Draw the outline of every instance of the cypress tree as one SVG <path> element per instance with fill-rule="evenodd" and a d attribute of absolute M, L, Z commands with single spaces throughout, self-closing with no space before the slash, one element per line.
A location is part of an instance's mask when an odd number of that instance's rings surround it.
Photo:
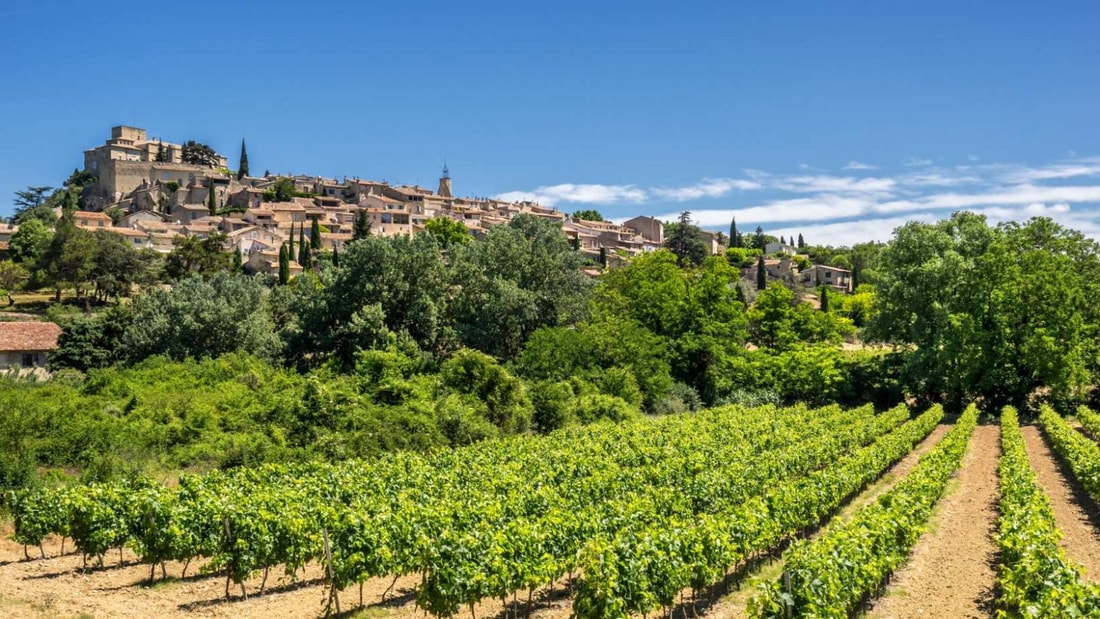
<path fill-rule="evenodd" d="M 334 242 L 333 247 L 332 260 L 332 264 L 335 268 L 339 266 L 339 258 L 337 245 Z"/>
<path fill-rule="evenodd" d="M 360 208 L 356 210 L 353 228 L 353 236 L 352 240 L 358 240 L 366 237 L 370 235 L 371 224 L 366 210 Z"/>
<path fill-rule="evenodd" d="M 278 280 L 280 285 L 287 285 L 289 278 L 289 253 L 285 243 L 281 245 L 279 255 L 279 265 Z"/>
<path fill-rule="evenodd" d="M 757 266 L 757 290 L 764 290 L 767 285 L 767 272 L 765 266 L 765 260 L 763 254 L 758 257 Z"/>
<path fill-rule="evenodd" d="M 294 242 L 294 223 L 292 222 L 291 228 L 289 236 L 289 245 L 288 254 L 292 259 L 296 259 L 296 256 Z"/>
<path fill-rule="evenodd" d="M 244 139 L 242 137 L 242 142 L 237 177 L 237 179 L 240 180 L 249 175 L 249 166 L 247 153 Z"/>
<path fill-rule="evenodd" d="M 805 243 L 803 237 L 801 233 L 799 233 L 797 241 L 797 246 L 799 249 L 803 249 L 805 247 Z"/>
<path fill-rule="evenodd" d="M 730 229 L 729 228 L 730 247 L 741 247 L 739 233 L 737 229 L 736 222 L 735 218 L 731 218 Z"/>
<path fill-rule="evenodd" d="M 601 245 L 599 255 L 599 262 L 605 269 L 608 265 L 608 259 L 606 247 L 602 246 Z"/>
<path fill-rule="evenodd" d="M 208 179 L 209 190 L 208 201 L 209 214 L 214 217 L 217 213 L 217 200 L 214 185 L 212 179 Z"/>
<path fill-rule="evenodd" d="M 580 245 L 579 234 L 571 239 L 571 246 L 574 251 L 580 251 Z"/>
<path fill-rule="evenodd" d="M 322 246 L 321 239 L 321 233 L 320 229 L 319 218 L 316 217 L 312 219 L 310 239 L 311 246 L 319 250 Z"/>
<path fill-rule="evenodd" d="M 299 244 L 299 252 L 301 252 L 301 247 L 305 244 L 304 227 L 304 221 L 303 225 L 299 226 L 299 234 L 298 238 Z"/>
<path fill-rule="evenodd" d="M 779 243 L 782 245 L 785 245 L 786 243 L 784 237 L 781 235 L 779 239 Z"/>
<path fill-rule="evenodd" d="M 300 242 L 298 259 L 298 263 L 305 269 L 309 269 L 311 262 L 311 250 L 309 242 L 310 241 L 304 240 Z"/>
<path fill-rule="evenodd" d="M 827 286 L 821 286 L 820 291 L 820 308 L 822 312 L 829 312 L 829 295 Z"/>

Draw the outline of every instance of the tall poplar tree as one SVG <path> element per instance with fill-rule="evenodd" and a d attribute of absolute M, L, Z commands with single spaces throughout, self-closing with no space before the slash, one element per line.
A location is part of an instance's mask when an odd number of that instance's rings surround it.
<path fill-rule="evenodd" d="M 767 274 L 764 257 L 762 254 L 758 257 L 757 266 L 757 290 L 764 290 L 767 286 Z"/>
<path fill-rule="evenodd" d="M 291 258 L 296 259 L 295 246 L 294 241 L 294 237 L 295 229 L 293 221 L 291 227 L 289 238 L 289 245 L 288 254 Z"/>
<path fill-rule="evenodd" d="M 741 247 L 741 241 L 739 233 L 737 229 L 735 217 L 731 219 L 729 232 L 730 242 L 730 247 L 738 248 Z"/>

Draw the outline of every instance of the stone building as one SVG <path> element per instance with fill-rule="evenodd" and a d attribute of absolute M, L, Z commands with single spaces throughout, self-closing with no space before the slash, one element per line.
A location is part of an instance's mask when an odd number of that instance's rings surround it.
<path fill-rule="evenodd" d="M 101 145 L 84 152 L 84 170 L 97 176 L 97 183 L 90 188 L 86 199 L 92 207 L 104 206 L 116 202 L 137 188 L 159 182 L 164 183 L 174 182 L 184 187 L 198 177 L 217 175 L 210 167 L 187 164 L 182 161 L 182 146 L 159 140 L 148 140 L 146 129 L 124 126 L 116 126 L 111 129 L 111 138 Z M 224 168 L 227 164 L 226 158 L 219 155 L 215 168 Z"/>

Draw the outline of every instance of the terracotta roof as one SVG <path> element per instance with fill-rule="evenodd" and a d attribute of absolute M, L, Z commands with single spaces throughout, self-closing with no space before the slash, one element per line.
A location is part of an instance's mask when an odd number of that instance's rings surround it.
<path fill-rule="evenodd" d="M 100 212 L 82 211 L 77 211 L 73 213 L 74 218 L 91 219 L 110 220 L 110 217 Z"/>
<path fill-rule="evenodd" d="M 1 322 L 0 327 L 0 351 L 43 351 L 54 350 L 58 349 L 57 340 L 62 330 L 58 325 L 50 322 Z"/>

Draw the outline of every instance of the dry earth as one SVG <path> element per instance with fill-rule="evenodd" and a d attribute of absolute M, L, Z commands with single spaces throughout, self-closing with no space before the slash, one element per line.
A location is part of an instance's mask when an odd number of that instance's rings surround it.
<path fill-rule="evenodd" d="M 988 617 L 992 615 L 996 556 L 995 533 L 998 501 L 997 468 L 1000 452 L 998 425 L 979 425 L 975 429 L 966 454 L 947 495 L 941 499 L 930 521 L 928 530 L 921 536 L 906 565 L 895 574 L 885 596 L 877 601 L 869 616 L 884 619 L 919 617 L 944 617 L 961 618 Z"/>
<path fill-rule="evenodd" d="M 1100 580 L 1100 516 L 1095 503 L 1072 477 L 1072 473 L 1062 465 L 1056 454 L 1052 452 L 1043 436 L 1040 428 L 1036 426 L 1021 426 L 1031 466 L 1036 473 L 1041 486 L 1051 501 L 1057 527 L 1064 534 L 1061 543 L 1069 558 L 1083 567 L 1086 578 L 1093 580 Z"/>

